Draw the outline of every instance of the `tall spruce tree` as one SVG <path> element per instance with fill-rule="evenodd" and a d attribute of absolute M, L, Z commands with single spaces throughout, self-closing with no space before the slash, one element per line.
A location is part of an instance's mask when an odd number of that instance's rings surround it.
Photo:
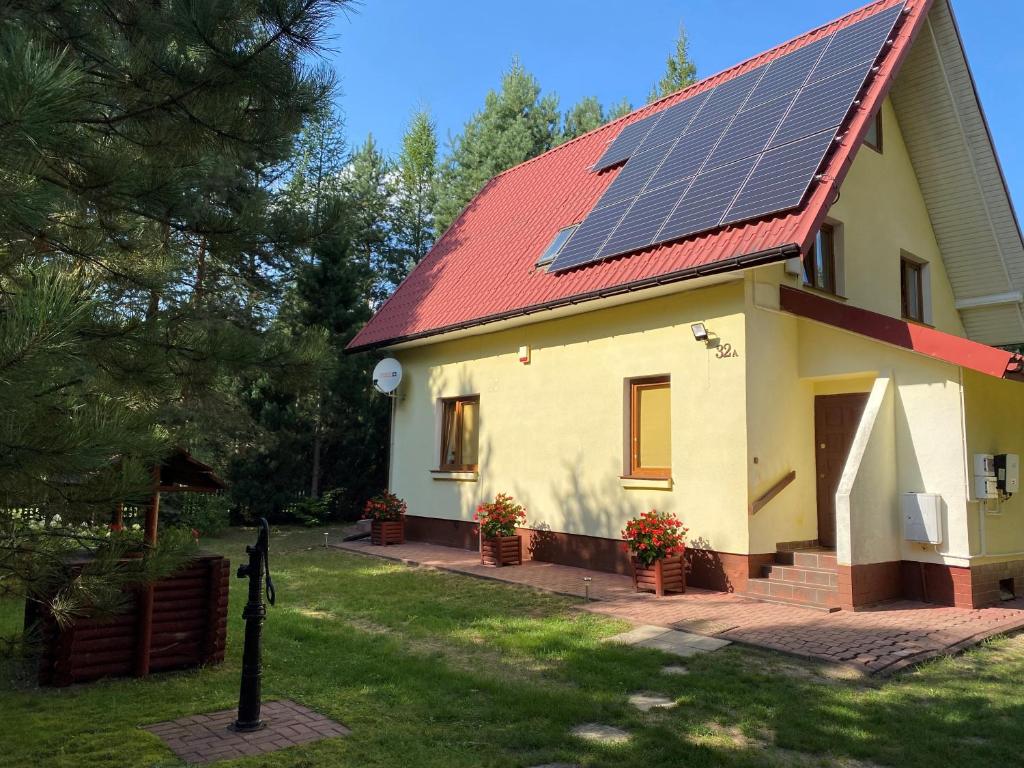
<path fill-rule="evenodd" d="M 665 73 L 652 89 L 649 95 L 648 101 L 652 102 L 683 89 L 697 82 L 697 69 L 695 63 L 689 58 L 688 37 L 684 24 L 680 23 L 675 49 L 674 53 L 667 58 Z"/>
<path fill-rule="evenodd" d="M 344 135 L 344 122 L 341 116 L 331 105 L 308 117 L 297 141 L 291 162 L 292 166 L 289 177 L 284 187 L 289 205 L 296 210 L 305 213 L 310 233 L 308 258 L 313 258 L 312 245 L 317 238 L 330 232 L 335 223 L 334 213 L 328 209 L 337 203 L 342 193 L 343 176 L 350 159 Z"/>
<path fill-rule="evenodd" d="M 517 58 L 503 75 L 500 88 L 487 94 L 483 108 L 466 123 L 462 132 L 451 140 L 449 151 L 442 165 L 436 212 L 437 231 L 443 232 L 475 194 L 496 174 L 551 149 L 558 141 L 560 133 L 560 117 L 557 97 L 552 94 L 541 96 L 541 88 L 535 77 L 528 73 Z"/>
<path fill-rule="evenodd" d="M 390 277 L 395 271 L 396 258 L 390 229 L 395 183 L 391 162 L 378 148 L 372 133 L 351 156 L 342 184 L 342 199 L 348 210 L 348 223 L 353 256 L 366 266 L 365 274 L 371 282 L 365 293 L 370 306 L 376 307 L 389 295 L 392 283 Z"/>
<path fill-rule="evenodd" d="M 436 236 L 434 225 L 434 209 L 436 205 L 438 172 L 436 127 L 428 112 L 422 109 L 414 113 L 403 137 L 401 153 L 396 164 L 396 191 L 393 221 L 395 256 L 394 265 L 398 272 L 387 276 L 395 286 L 415 264 L 419 262 L 431 247 Z"/>
<path fill-rule="evenodd" d="M 306 508 L 330 490 L 329 513 L 349 517 L 384 484 L 383 469 L 386 465 L 386 407 L 370 390 L 370 357 L 344 355 L 344 347 L 369 317 L 373 307 L 389 293 L 399 262 L 395 225 L 399 183 L 398 172 L 379 150 L 372 136 L 351 155 L 339 154 L 340 119 L 329 114 L 319 116 L 314 126 L 304 130 L 298 160 L 284 186 L 316 233 L 284 296 L 274 324 L 285 333 L 298 336 L 307 328 L 322 328 L 329 351 L 322 364 L 298 389 L 272 372 L 248 378 L 241 390 L 259 435 L 234 454 L 229 471 L 234 497 L 247 513 L 284 521 L 301 517 L 293 511 Z M 315 166 L 301 158 L 328 158 Z"/>
<path fill-rule="evenodd" d="M 319 335 L 287 337 L 274 329 L 276 306 L 310 232 L 278 189 L 278 177 L 303 122 L 323 109 L 332 85 L 329 77 L 300 63 L 315 49 L 331 16 L 346 0 L 238 0 L 232 3 L 36 2 L 13 0 L 0 7 L 0 306 L 0 486 L 3 490 L 0 577 L 4 585 L 40 600 L 64 573 L 35 568 L 39 560 L 11 557 L 28 531 L 11 508 L 28 508 L 45 519 L 51 542 L 69 522 L 104 519 L 116 501 L 144 501 L 152 490 L 149 468 L 171 444 L 186 443 L 208 454 L 235 446 L 244 413 L 235 400 L 235 379 L 250 370 L 302 381 L 320 357 Z M 95 587 L 63 598 L 65 605 L 113 593 Z"/>
<path fill-rule="evenodd" d="M 567 110 L 564 116 L 562 131 L 559 138 L 561 142 L 567 141 L 582 135 L 603 125 L 607 120 L 604 109 L 596 97 L 590 96 L 584 98 Z"/>
<path fill-rule="evenodd" d="M 634 109 L 628 98 L 625 97 L 618 102 L 611 105 L 606 111 L 606 115 L 607 121 L 615 120 L 628 114 Z"/>
<path fill-rule="evenodd" d="M 563 142 L 573 139 L 599 127 L 632 111 L 632 106 L 626 98 L 606 109 L 604 108 L 596 97 L 586 97 L 565 112 L 562 131 L 558 141 Z"/>

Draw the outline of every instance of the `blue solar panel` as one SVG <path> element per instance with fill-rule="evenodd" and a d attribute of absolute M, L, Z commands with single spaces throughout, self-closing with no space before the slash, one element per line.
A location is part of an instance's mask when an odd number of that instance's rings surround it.
<path fill-rule="evenodd" d="M 824 55 L 810 76 L 808 83 L 812 83 L 853 66 L 865 60 L 869 60 L 873 63 L 878 57 L 885 42 L 890 36 L 903 8 L 901 4 L 869 17 L 840 30 L 832 37 Z"/>
<path fill-rule="evenodd" d="M 620 200 L 635 197 L 641 193 L 644 187 L 667 155 L 670 145 L 665 144 L 652 150 L 634 154 L 620 171 L 618 175 L 599 200 L 594 208 L 601 208 Z"/>
<path fill-rule="evenodd" d="M 772 148 L 841 124 L 848 113 L 852 102 L 860 92 L 870 68 L 870 61 L 824 80 L 819 81 L 803 89 L 770 144 Z"/>
<path fill-rule="evenodd" d="M 657 233 L 686 189 L 686 181 L 641 195 L 634 206 L 630 208 L 598 255 L 603 258 L 640 249 L 652 244 Z"/>
<path fill-rule="evenodd" d="M 728 164 L 752 155 L 760 154 L 766 147 L 796 96 L 795 92 L 772 101 L 765 102 L 737 115 L 708 159 L 705 168 L 709 169 Z"/>
<path fill-rule="evenodd" d="M 831 129 L 769 151 L 761 155 L 756 167 L 734 203 L 724 218 L 722 223 L 732 223 L 785 210 L 799 206 L 835 137 L 836 130 Z"/>
<path fill-rule="evenodd" d="M 746 108 L 792 93 L 803 85 L 831 38 L 825 37 L 800 48 L 793 52 L 771 62 L 767 71 L 758 83 L 748 99 Z"/>
<path fill-rule="evenodd" d="M 864 19 L 676 105 L 624 129 L 596 167 L 630 159 L 552 264 L 554 272 L 727 225 L 788 210 L 801 204 L 872 70 L 904 11 L 901 3 Z"/>
<path fill-rule="evenodd" d="M 627 125 L 622 129 L 591 170 L 599 171 L 612 166 L 628 159 L 640 144 L 648 133 L 659 121 L 662 113 L 658 113 Z"/>
<path fill-rule="evenodd" d="M 716 87 L 694 119 L 691 125 L 691 130 L 695 128 L 732 117 L 743 105 L 745 100 L 757 84 L 767 67 L 763 65 Z"/>
<path fill-rule="evenodd" d="M 653 189 L 680 181 L 697 173 L 703 165 L 706 159 L 728 126 L 728 121 L 720 121 L 714 124 L 695 129 L 686 134 L 673 146 L 664 163 L 648 184 L 648 188 Z"/>
<path fill-rule="evenodd" d="M 633 198 L 593 211 L 585 218 L 553 261 L 550 270 L 556 271 L 580 265 L 593 260 L 609 235 L 613 231 L 625 212 L 634 202 Z"/>
<path fill-rule="evenodd" d="M 665 110 L 662 114 L 662 118 L 654 129 L 645 137 L 641 150 L 657 146 L 662 143 L 674 141 L 685 132 L 691 120 L 706 100 L 710 92 L 703 92 L 685 100 Z"/>
<path fill-rule="evenodd" d="M 755 156 L 736 163 L 712 170 L 697 176 L 657 236 L 657 242 L 672 240 L 719 226 L 731 204 L 757 160 Z"/>

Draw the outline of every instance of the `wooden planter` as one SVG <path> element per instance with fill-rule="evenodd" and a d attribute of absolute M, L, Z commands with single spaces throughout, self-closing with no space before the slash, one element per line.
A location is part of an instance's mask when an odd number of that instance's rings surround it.
<path fill-rule="evenodd" d="M 685 574 L 683 558 L 683 554 L 674 554 L 656 561 L 649 566 L 644 565 L 638 558 L 632 558 L 635 591 L 653 591 L 659 598 L 668 592 L 685 593 Z"/>
<path fill-rule="evenodd" d="M 373 520 L 371 524 L 371 545 L 381 545 L 404 544 L 404 520 L 390 521 L 385 521 Z"/>
<path fill-rule="evenodd" d="M 522 546 L 521 537 L 517 535 L 487 538 L 482 538 L 480 546 L 481 564 L 486 566 L 497 567 L 522 564 Z"/>

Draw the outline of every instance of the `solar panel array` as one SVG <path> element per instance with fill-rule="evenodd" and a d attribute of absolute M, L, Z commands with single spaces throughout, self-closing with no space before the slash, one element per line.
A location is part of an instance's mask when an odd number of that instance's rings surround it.
<path fill-rule="evenodd" d="M 599 170 L 627 162 L 551 264 L 551 271 L 560 271 L 727 225 L 784 211 L 799 206 L 900 18 L 905 4 L 899 3 L 660 112 L 625 126 L 592 169 Z"/>

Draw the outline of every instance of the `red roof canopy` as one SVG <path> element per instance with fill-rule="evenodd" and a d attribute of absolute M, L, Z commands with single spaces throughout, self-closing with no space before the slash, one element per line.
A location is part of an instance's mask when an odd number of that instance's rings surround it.
<path fill-rule="evenodd" d="M 787 312 L 921 354 L 991 376 L 1024 382 L 1024 356 L 940 331 L 936 329 L 845 304 L 783 285 L 780 289 L 780 308 Z"/>
<path fill-rule="evenodd" d="M 683 99 L 713 87 L 893 5 L 901 0 L 880 0 L 861 9 L 508 170 L 491 179 L 348 347 L 349 351 L 385 346 L 638 288 L 787 258 L 805 249 L 816 232 L 866 130 L 931 5 L 931 0 L 913 0 L 907 4 L 908 15 L 854 114 L 845 137 L 801 208 L 647 249 L 566 272 L 552 273 L 534 268 L 536 261 L 560 229 L 581 221 L 618 173 L 618 167 L 597 174 L 589 170 L 624 125 L 666 108 Z"/>

